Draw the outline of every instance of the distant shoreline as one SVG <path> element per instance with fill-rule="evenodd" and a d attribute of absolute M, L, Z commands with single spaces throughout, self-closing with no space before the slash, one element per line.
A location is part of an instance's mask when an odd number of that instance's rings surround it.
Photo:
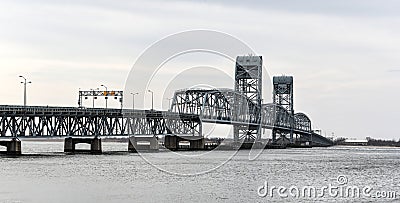
<path fill-rule="evenodd" d="M 399 148 L 399 146 L 381 145 L 333 145 L 333 147 L 363 147 L 367 148 L 371 147 L 378 148 L 376 147 L 389 148 Z"/>

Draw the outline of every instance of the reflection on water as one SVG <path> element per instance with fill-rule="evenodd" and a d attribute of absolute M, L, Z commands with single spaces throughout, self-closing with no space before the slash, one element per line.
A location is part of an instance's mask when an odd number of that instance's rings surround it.
<path fill-rule="evenodd" d="M 399 197 L 400 191 L 400 152 L 400 148 L 341 147 L 302 149 L 265 150 L 260 157 L 253 161 L 248 160 L 249 151 L 239 151 L 231 161 L 214 171 L 199 176 L 177 176 L 162 172 L 148 164 L 137 154 L 127 153 L 127 143 L 103 143 L 103 151 L 114 152 L 101 155 L 79 154 L 66 156 L 63 152 L 63 143 L 57 142 L 23 142 L 23 153 L 37 155 L 14 158 L 0 155 L 0 202 L 162 202 L 255 202 L 310 201 L 314 199 L 306 198 L 301 200 L 293 198 L 283 199 L 279 197 L 259 197 L 256 190 L 268 180 L 269 185 L 291 187 L 313 186 L 317 187 L 335 183 L 334 179 L 340 175 L 345 175 L 348 179 L 348 184 L 358 186 L 371 185 L 374 190 L 389 191 L 397 191 Z M 151 155 L 158 164 L 170 169 L 185 169 L 207 167 L 225 159 L 232 152 L 224 151 L 218 151 L 211 157 L 190 160 L 183 163 L 170 157 L 169 153 L 156 153 Z M 341 201 L 370 201 L 383 202 L 382 198 L 365 198 L 363 199 L 352 199 L 340 198 Z M 315 201 L 335 201 L 335 198 L 326 196 Z M 398 202 L 400 198 L 393 200 L 384 200 L 390 202 Z M 179 152 L 191 154 L 196 152 Z"/>

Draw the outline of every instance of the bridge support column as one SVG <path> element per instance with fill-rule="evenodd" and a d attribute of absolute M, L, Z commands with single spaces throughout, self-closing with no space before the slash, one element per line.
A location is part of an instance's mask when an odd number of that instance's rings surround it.
<path fill-rule="evenodd" d="M 128 140 L 128 151 L 131 152 L 137 152 L 136 147 L 137 149 L 137 143 L 135 137 L 129 137 Z"/>
<path fill-rule="evenodd" d="M 205 141 L 204 137 L 200 136 L 182 136 L 170 135 L 166 135 L 165 138 L 164 144 L 166 148 L 174 151 L 175 150 L 204 150 L 205 148 Z M 182 141 L 189 142 L 189 147 L 185 148 L 180 146 L 179 143 Z"/>
<path fill-rule="evenodd" d="M 145 151 L 158 151 L 159 149 L 158 139 L 157 138 L 153 136 L 150 137 L 146 136 L 146 137 L 130 136 L 128 142 L 128 151 L 132 152 Z M 138 144 L 138 142 L 147 142 L 150 144 Z"/>
<path fill-rule="evenodd" d="M 102 152 L 102 148 L 101 139 L 96 137 L 94 138 L 77 138 L 67 137 L 69 138 L 65 138 L 64 147 L 64 152 L 66 152 L 73 153 L 78 152 L 75 148 L 75 145 L 79 143 L 83 143 L 90 144 L 90 148 L 89 152 L 93 153 L 94 154 L 101 154 Z M 79 152 L 83 151 L 89 151 L 87 150 L 79 150 Z"/>
<path fill-rule="evenodd" d="M 201 138 L 196 140 L 192 140 L 188 141 L 190 142 L 190 149 L 193 150 L 201 150 L 205 149 L 205 139 L 203 138 Z"/>
<path fill-rule="evenodd" d="M 64 147 L 64 152 L 75 152 L 75 145 L 73 141 L 73 138 L 69 137 L 70 138 L 65 138 Z"/>
<path fill-rule="evenodd" d="M 97 154 L 101 154 L 102 152 L 102 144 L 101 139 L 96 137 L 97 138 L 94 138 L 91 142 L 91 150 L 90 148 L 91 153 Z"/>
<path fill-rule="evenodd" d="M 276 143 L 277 139 L 276 140 L 276 135 L 277 133 L 275 129 L 273 129 L 272 132 L 272 143 Z"/>
<path fill-rule="evenodd" d="M 179 146 L 179 145 L 178 137 L 176 136 L 166 135 L 168 136 L 165 136 L 164 145 L 167 149 L 174 150 L 172 151 L 178 150 Z"/>
<path fill-rule="evenodd" d="M 21 146 L 21 141 L 15 138 L 11 139 L 13 140 L 5 141 L 0 141 L 0 146 L 4 146 L 8 148 L 7 149 L 6 154 L 9 155 L 21 155 L 22 151 Z"/>

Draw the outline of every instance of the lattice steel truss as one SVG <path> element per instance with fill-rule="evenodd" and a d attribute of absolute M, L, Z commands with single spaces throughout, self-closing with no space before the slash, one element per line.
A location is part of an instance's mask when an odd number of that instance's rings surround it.
<path fill-rule="evenodd" d="M 259 119 L 255 110 L 254 105 L 245 95 L 242 95 L 230 89 L 197 90 L 190 89 L 186 90 L 179 90 L 175 92 L 170 111 L 177 113 L 192 114 L 198 115 L 203 122 L 209 122 L 227 124 L 242 124 L 246 125 L 250 124 L 253 125 L 257 123 Z"/>
<path fill-rule="evenodd" d="M 293 77 L 291 76 L 274 76 L 273 79 L 273 103 L 279 105 L 283 107 L 292 115 L 294 115 L 293 100 Z"/>
<path fill-rule="evenodd" d="M 193 135 L 197 136 L 201 135 L 201 121 L 197 115 L 179 114 L 171 112 L 166 112 L 147 110 L 134 110 L 106 109 L 90 109 L 78 108 L 56 107 L 41 107 L 5 106 L 0 106 L 0 136 L 5 137 L 9 136 L 16 137 L 26 137 L 79 136 L 117 136 L 140 135 L 180 134 L 183 135 Z"/>
<path fill-rule="evenodd" d="M 273 100 L 274 104 L 281 106 L 291 115 L 291 119 L 289 122 L 290 126 L 291 124 L 291 129 L 294 129 L 295 121 L 294 117 L 293 96 L 293 77 L 291 76 L 274 76 L 273 79 Z M 288 132 L 286 131 L 282 131 L 278 129 L 273 129 L 272 136 L 274 143 L 276 140 L 277 134 L 281 135 L 279 136 L 284 136 L 289 135 L 290 139 L 290 142 L 293 143 L 294 141 L 293 135 L 293 131 Z"/>
<path fill-rule="evenodd" d="M 298 129 L 309 132 L 311 131 L 311 121 L 308 117 L 308 116 L 303 113 L 297 113 L 294 115 L 295 123 L 295 128 Z"/>
<path fill-rule="evenodd" d="M 258 119 L 257 113 L 254 109 L 255 104 L 250 101 L 245 95 L 242 95 L 233 90 L 227 89 L 215 89 L 211 90 L 193 89 L 188 89 L 186 90 L 179 90 L 175 92 L 170 111 L 175 113 L 194 114 L 198 115 L 202 122 L 212 123 L 227 124 L 239 126 L 244 126 L 250 128 L 251 126 L 278 130 L 283 133 L 292 131 L 299 134 L 311 134 L 311 122 L 305 114 L 299 113 L 294 116 L 289 113 L 284 107 L 274 104 L 263 104 L 260 111 L 261 115 Z M 296 124 L 292 130 L 292 122 L 295 118 Z"/>
<path fill-rule="evenodd" d="M 239 56 L 236 58 L 235 79 L 235 91 L 241 94 L 246 96 L 253 105 L 250 111 L 254 111 L 256 115 L 256 124 L 260 122 L 262 95 L 262 56 L 253 56 Z M 260 125 L 252 125 L 248 126 L 234 125 L 234 138 L 236 141 L 240 139 L 253 140 L 261 140 L 261 134 Z"/>

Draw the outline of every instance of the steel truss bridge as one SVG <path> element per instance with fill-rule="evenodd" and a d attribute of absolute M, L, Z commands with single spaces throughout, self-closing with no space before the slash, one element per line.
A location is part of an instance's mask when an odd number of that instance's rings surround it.
<path fill-rule="evenodd" d="M 256 129 L 258 128 L 275 130 L 281 133 L 293 134 L 297 136 L 291 139 L 295 141 L 310 141 L 319 146 L 330 145 L 330 140 L 313 132 L 310 120 L 306 114 L 302 113 L 296 113 L 292 115 L 283 107 L 279 105 L 271 103 L 262 105 L 260 110 L 244 96 L 230 89 L 217 89 L 213 90 L 180 90 L 175 92 L 174 101 L 172 104 L 172 112 L 177 112 L 187 114 L 199 115 L 202 122 L 207 123 L 227 124 L 236 126 L 240 126 L 244 129 Z M 240 135 L 234 138 L 235 140 L 244 139 L 252 140 L 251 137 L 246 137 L 246 135 Z M 257 117 L 257 111 L 261 111 L 261 116 Z"/>
<path fill-rule="evenodd" d="M 301 142 L 311 142 L 315 145 L 326 146 L 332 145 L 332 141 L 315 133 L 312 129 L 311 121 L 305 113 L 295 113 L 293 107 L 293 78 L 289 76 L 279 76 L 273 78 L 273 103 L 262 104 L 261 94 L 262 86 L 262 56 L 238 56 L 235 69 L 235 89 L 192 89 L 176 90 L 169 111 L 90 108 L 82 108 L 81 103 L 82 97 L 93 96 L 103 96 L 109 94 L 92 91 L 80 91 L 78 108 L 72 107 L 15 106 L 6 105 L 0 106 L 0 137 L 55 137 L 78 136 L 82 137 L 93 136 L 166 135 L 181 135 L 202 136 L 202 123 L 212 123 L 233 125 L 234 131 L 234 140 L 261 141 L 261 130 L 266 129 L 272 130 L 272 139 L 274 143 L 282 139 L 288 139 L 290 143 Z M 123 92 L 117 92 L 121 97 L 120 101 L 122 101 Z"/>
<path fill-rule="evenodd" d="M 318 134 L 313 132 L 310 118 L 306 114 L 298 112 L 296 114 L 293 107 L 293 77 L 289 76 L 275 76 L 273 79 L 273 103 L 262 104 L 262 56 L 238 56 L 236 60 L 234 89 L 213 89 L 209 90 L 195 89 L 189 89 L 179 90 L 175 92 L 170 110 L 177 113 L 194 114 L 199 116 L 202 122 L 234 125 L 234 140 L 247 140 L 254 141 L 261 140 L 261 133 L 263 129 L 272 129 L 272 142 L 276 142 L 280 139 L 288 139 L 290 143 L 301 142 L 311 142 L 315 145 L 327 146 L 332 145 L 332 141 Z"/>
<path fill-rule="evenodd" d="M 265 128 L 270 129 L 278 129 L 288 131 L 292 131 L 299 134 L 309 134 L 312 132 L 311 125 L 311 121 L 304 113 L 297 113 L 293 116 L 288 113 L 283 107 L 275 104 L 263 104 L 260 109 L 252 103 L 244 96 L 232 90 L 227 89 L 223 90 L 184 90 L 176 91 L 173 104 L 172 105 L 172 111 L 187 114 L 193 114 L 197 115 L 201 118 L 202 122 L 248 126 Z M 261 110 L 261 118 L 256 115 Z M 294 121 L 294 128 L 292 129 L 292 123 Z"/>
<path fill-rule="evenodd" d="M 171 112 L 146 110 L 98 109 L 94 108 L 89 109 L 69 107 L 15 106 L 0 106 L 0 114 L 1 118 L 0 122 L 1 136 L 4 137 L 10 136 L 15 137 L 43 137 L 86 136 L 117 136 L 140 135 L 175 134 L 186 135 L 197 135 L 201 134 L 201 123 L 198 115 L 186 114 L 179 114 Z"/>

